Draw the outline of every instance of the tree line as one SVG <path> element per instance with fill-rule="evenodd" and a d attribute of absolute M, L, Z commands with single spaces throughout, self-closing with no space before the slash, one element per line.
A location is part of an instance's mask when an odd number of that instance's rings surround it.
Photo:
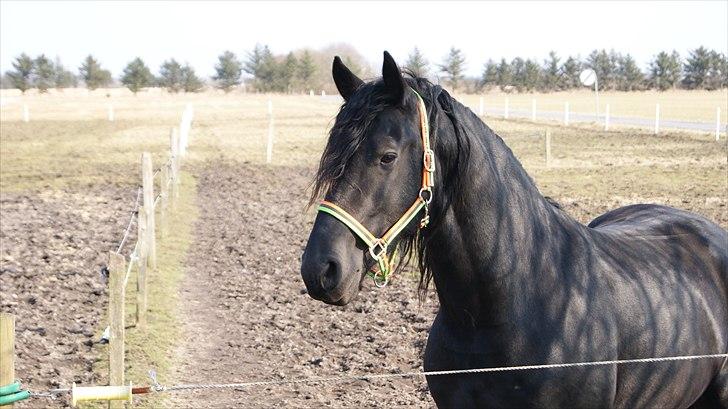
<path fill-rule="evenodd" d="M 629 91 L 650 89 L 665 90 L 678 88 L 711 90 L 728 87 L 728 59 L 724 54 L 702 47 L 690 51 L 684 60 L 676 51 L 657 53 L 643 72 L 632 56 L 614 51 L 594 50 L 585 58 L 569 56 L 563 59 L 553 50 L 544 61 L 517 57 L 511 60 L 488 60 L 479 77 L 465 76 L 467 58 L 460 49 L 452 47 L 440 63 L 431 64 L 418 48 L 413 48 L 403 67 L 415 75 L 445 84 L 456 91 L 473 93 L 498 88 L 507 92 L 558 91 L 582 87 L 578 76 L 585 68 L 593 69 L 597 74 L 599 89 Z M 333 44 L 320 50 L 302 49 L 276 56 L 267 45 L 258 44 L 240 57 L 230 50 L 219 54 L 214 73 L 207 85 L 189 64 L 181 64 L 174 59 L 163 61 L 156 76 L 141 58 L 136 58 L 127 64 L 118 80 L 133 92 L 149 87 L 162 87 L 173 93 L 182 92 L 197 92 L 209 85 L 228 92 L 242 85 L 251 91 L 293 93 L 324 89 L 331 92 L 335 89 L 330 77 L 330 64 L 334 55 L 339 55 L 355 74 L 366 77 L 374 72 L 361 54 L 349 44 Z M 77 87 L 82 80 L 88 89 L 107 87 L 114 82 L 111 73 L 102 67 L 98 60 L 90 55 L 83 60 L 76 74 L 66 68 L 57 57 L 54 61 L 43 55 L 33 58 L 23 53 L 12 63 L 13 69 L 3 75 L 3 86 L 18 88 L 23 92 L 34 87 L 42 93 L 51 88 Z"/>

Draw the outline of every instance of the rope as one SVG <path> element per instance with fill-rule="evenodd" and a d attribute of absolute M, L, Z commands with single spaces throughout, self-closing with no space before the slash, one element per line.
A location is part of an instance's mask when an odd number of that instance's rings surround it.
<path fill-rule="evenodd" d="M 130 219 L 125 231 L 124 235 L 115 253 L 119 255 L 128 237 L 131 230 L 130 230 L 138 210 L 141 196 L 142 192 L 142 188 L 140 186 L 138 189 L 137 196 L 135 202 L 134 209 L 131 213 Z"/>
<path fill-rule="evenodd" d="M 134 250 L 130 253 L 129 257 L 129 261 L 127 269 L 124 280 L 124 288 L 126 288 L 130 273 L 135 262 L 138 261 L 138 257 L 139 241 L 137 241 L 135 245 Z"/>
<path fill-rule="evenodd" d="M 223 384 L 185 384 L 166 387 L 156 384 L 154 388 L 155 392 L 193 390 L 202 390 L 236 388 L 241 388 L 257 386 L 263 386 L 325 382 L 336 382 L 360 380 L 370 380 L 430 376 L 502 372 L 567 368 L 580 367 L 604 366 L 621 364 L 642 363 L 656 363 L 674 361 L 683 361 L 701 359 L 728 358 L 728 353 L 717 354 L 680 356 L 617 360 L 548 364 L 482 368 L 435 371 L 425 371 L 383 374 L 348 376 L 269 381 L 259 381 Z"/>

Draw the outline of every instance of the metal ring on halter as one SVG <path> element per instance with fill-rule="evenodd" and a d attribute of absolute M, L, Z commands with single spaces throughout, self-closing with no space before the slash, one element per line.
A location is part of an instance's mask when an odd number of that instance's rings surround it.
<path fill-rule="evenodd" d="M 369 248 L 369 252 L 372 257 L 375 261 L 378 261 L 382 256 L 386 254 L 388 244 L 383 239 L 379 239 L 373 243 Z M 375 251 L 378 246 L 381 250 L 377 252 L 375 252 Z"/>
<path fill-rule="evenodd" d="M 432 201 L 433 197 L 432 188 L 428 187 L 429 188 L 421 188 L 418 195 L 426 204 L 428 204 Z M 430 194 L 428 196 L 426 199 L 422 194 L 426 192 Z"/>
<path fill-rule="evenodd" d="M 423 161 L 424 169 L 428 172 L 434 172 L 435 170 L 435 157 L 434 152 L 432 149 L 428 149 L 424 151 L 423 156 Z"/>

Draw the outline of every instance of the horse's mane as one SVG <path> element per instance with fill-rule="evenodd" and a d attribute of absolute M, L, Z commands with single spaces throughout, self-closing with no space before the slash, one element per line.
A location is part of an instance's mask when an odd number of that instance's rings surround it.
<path fill-rule="evenodd" d="M 431 133 L 431 142 L 438 156 L 437 172 L 441 172 L 439 182 L 435 187 L 436 200 L 430 206 L 430 223 L 425 232 L 418 229 L 409 231 L 402 236 L 397 245 L 401 259 L 396 270 L 400 270 L 415 257 L 420 272 L 419 291 L 421 299 L 425 296 L 432 278 L 432 273 L 426 252 L 428 238 L 432 232 L 440 227 L 445 212 L 452 204 L 461 188 L 469 164 L 470 146 L 467 129 L 456 111 L 459 104 L 440 86 L 434 85 L 424 78 L 418 77 L 405 70 L 405 83 L 420 94 L 425 102 L 429 118 Z M 387 93 L 381 80 L 363 84 L 341 107 L 320 160 L 318 171 L 314 179 L 310 205 L 317 201 L 325 192 L 343 182 L 343 176 L 351 158 L 364 141 L 367 131 L 384 109 L 392 107 L 391 97 Z M 447 132 L 443 135 L 438 134 L 437 125 L 443 114 L 454 128 L 454 134 Z"/>

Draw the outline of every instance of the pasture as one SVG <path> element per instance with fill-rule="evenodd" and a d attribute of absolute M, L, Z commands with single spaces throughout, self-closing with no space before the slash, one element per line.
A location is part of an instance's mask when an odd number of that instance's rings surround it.
<path fill-rule="evenodd" d="M 118 245 L 136 194 L 140 151 L 151 151 L 155 164 L 164 161 L 170 132 L 187 102 L 195 108 L 180 205 L 175 212 L 175 230 L 159 242 L 165 250 L 158 274 L 150 276 L 150 330 L 147 336 L 130 328 L 126 376 L 136 384 L 147 384 L 146 371 L 156 367 L 161 383 L 218 383 L 417 371 L 438 300 L 432 294 L 424 305 L 418 305 L 414 274 L 399 275 L 387 289 L 375 289 L 368 280 L 357 301 L 343 308 L 328 307 L 307 297 L 298 269 L 315 210 L 306 208 L 310 184 L 330 126 L 340 104 L 339 97 L 225 94 L 169 95 L 155 91 L 134 96 L 121 91 L 69 91 L 59 94 L 18 96 L 5 93 L 0 119 L 0 203 L 2 211 L 0 260 L 1 308 L 18 316 L 16 371 L 28 387 L 36 389 L 105 382 L 104 348 L 96 342 L 105 325 L 107 294 L 98 274 L 108 252 Z M 566 211 L 583 223 L 608 210 L 631 203 L 660 203 L 700 213 L 728 229 L 728 169 L 725 136 L 717 143 L 711 134 L 672 132 L 653 136 L 649 130 L 618 129 L 607 132 L 587 125 L 569 126 L 485 118 L 485 122 L 506 141 L 544 194 L 560 202 Z M 301 406 L 433 405 L 423 378 L 272 386 L 235 391 L 182 393 L 137 401 L 137 405 L 206 406 Z M 715 107 L 725 103 L 725 92 L 675 92 L 661 93 L 607 94 L 614 115 L 651 117 L 657 99 L 666 118 L 702 121 L 714 121 Z M 271 164 L 265 164 L 269 99 L 274 107 L 274 144 Z M 592 94 L 580 92 L 570 97 L 573 111 L 589 111 L 593 106 Z M 540 95 L 544 109 L 560 110 L 563 94 Z M 544 151 L 544 131 L 551 132 L 551 160 L 547 167 Z M 530 107 L 531 96 L 510 96 L 512 103 Z M 463 103 L 477 109 L 477 96 L 463 96 Z M 31 122 L 22 122 L 22 104 L 28 104 Z M 114 122 L 107 120 L 109 104 L 114 108 Z M 30 407 L 39 401 L 26 401 L 16 407 Z M 502 102 L 503 94 L 492 94 L 493 100 Z"/>

